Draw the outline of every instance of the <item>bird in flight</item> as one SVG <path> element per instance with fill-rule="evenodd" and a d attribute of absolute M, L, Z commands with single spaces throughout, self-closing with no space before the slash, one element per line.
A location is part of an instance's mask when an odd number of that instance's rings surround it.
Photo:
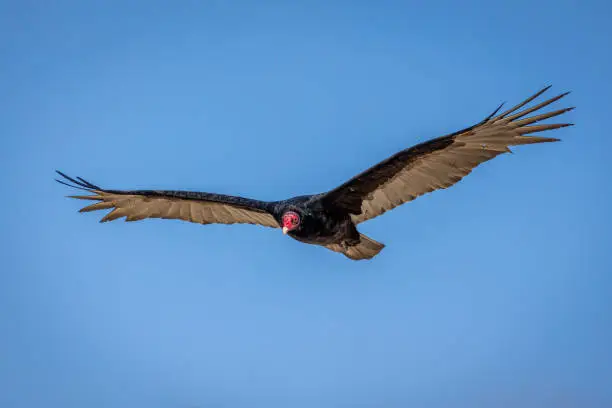
<path fill-rule="evenodd" d="M 354 260 L 372 259 L 386 246 L 358 232 L 357 225 L 429 192 L 450 187 L 467 175 L 477 166 L 501 154 L 511 152 L 510 146 L 560 141 L 560 139 L 530 135 L 540 132 L 570 126 L 570 123 L 540 124 L 535 123 L 569 112 L 573 107 L 540 114 L 541 109 L 565 96 L 568 92 L 543 101 L 531 107 L 525 107 L 551 87 L 549 86 L 510 109 L 498 114 L 503 104 L 482 121 L 465 129 L 412 146 L 391 156 L 340 185 L 324 193 L 298 196 L 280 201 L 262 201 L 242 197 L 202 192 L 167 190 L 116 190 L 102 188 L 79 177 L 72 178 L 57 170 L 64 180 L 55 181 L 93 194 L 68 197 L 96 201 L 79 212 L 112 209 L 99 222 L 105 222 L 125 217 L 125 221 L 135 221 L 148 218 L 178 219 L 201 224 L 252 224 L 281 229 L 284 234 L 304 243 L 322 246 Z"/>

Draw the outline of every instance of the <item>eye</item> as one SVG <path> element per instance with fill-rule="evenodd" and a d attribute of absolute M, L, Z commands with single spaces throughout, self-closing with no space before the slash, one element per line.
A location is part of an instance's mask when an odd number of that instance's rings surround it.
<path fill-rule="evenodd" d="M 298 223 L 298 219 L 297 218 L 293 218 L 292 220 L 292 224 L 295 225 L 299 224 Z"/>

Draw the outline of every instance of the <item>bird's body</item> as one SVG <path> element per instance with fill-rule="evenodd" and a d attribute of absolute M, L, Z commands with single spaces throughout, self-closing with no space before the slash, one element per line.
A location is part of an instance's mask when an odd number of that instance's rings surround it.
<path fill-rule="evenodd" d="M 349 213 L 340 209 L 328 208 L 319 199 L 321 195 L 311 195 L 307 196 L 301 196 L 275 203 L 273 211 L 282 225 L 282 215 L 289 211 L 294 211 L 300 215 L 301 219 L 301 228 L 293 230 L 287 232 L 288 235 L 297 240 L 305 243 L 325 246 L 333 244 L 351 243 L 358 239 L 358 233 Z"/>
<path fill-rule="evenodd" d="M 510 146 L 558 141 L 558 139 L 526 135 L 571 125 L 566 123 L 537 125 L 532 124 L 564 113 L 574 108 L 568 108 L 525 118 L 529 113 L 536 111 L 567 95 L 563 94 L 521 111 L 520 109 L 546 91 L 547 87 L 516 106 L 496 116 L 501 106 L 492 114 L 477 124 L 457 132 L 430 140 L 401 151 L 363 172 L 340 186 L 321 194 L 297 196 L 286 200 L 269 202 L 234 196 L 210 193 L 166 190 L 110 190 L 101 188 L 80 178 L 74 179 L 58 171 L 71 184 L 58 180 L 59 182 L 95 194 L 73 197 L 97 202 L 82 209 L 83 212 L 105 209 L 113 209 L 100 222 L 109 221 L 123 217 L 130 221 L 152 218 L 180 219 L 202 224 L 219 223 L 227 224 L 248 223 L 282 229 L 284 233 L 301 242 L 321 246 L 356 260 L 372 258 L 383 249 L 384 245 L 360 233 L 357 229 L 358 224 L 378 216 L 389 210 L 429 192 L 454 185 L 478 165 L 510 150 Z"/>

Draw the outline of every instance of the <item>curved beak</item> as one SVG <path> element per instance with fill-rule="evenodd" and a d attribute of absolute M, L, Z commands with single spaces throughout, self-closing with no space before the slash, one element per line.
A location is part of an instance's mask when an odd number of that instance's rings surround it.
<path fill-rule="evenodd" d="M 285 226 L 282 228 L 283 235 L 284 234 L 286 235 L 289 230 L 289 228 Z"/>

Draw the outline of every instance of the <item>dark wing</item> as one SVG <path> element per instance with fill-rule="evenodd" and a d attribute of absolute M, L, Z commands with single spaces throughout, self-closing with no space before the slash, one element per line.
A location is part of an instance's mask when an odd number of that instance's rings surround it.
<path fill-rule="evenodd" d="M 395 207 L 434 190 L 447 188 L 455 184 L 479 165 L 503 153 L 510 152 L 509 146 L 559 141 L 559 139 L 526 135 L 572 125 L 567 123 L 555 124 L 531 125 L 542 120 L 560 115 L 572 109 L 568 108 L 524 118 L 528 114 L 535 112 L 567 95 L 569 92 L 544 101 L 532 107 L 518 111 L 551 87 L 549 86 L 512 108 L 496 116 L 501 106 L 487 118 L 475 125 L 452 134 L 433 139 L 399 152 L 358 175 L 342 185 L 324 194 L 318 198 L 326 205 L 344 209 L 351 213 L 354 222 L 358 223 L 374 218 Z"/>
<path fill-rule="evenodd" d="M 272 214 L 267 210 L 269 204 L 265 202 L 239 197 L 208 193 L 184 191 L 150 190 L 140 190 L 128 191 L 103 189 L 86 181 L 78 176 L 76 180 L 58 171 L 56 172 L 73 185 L 61 180 L 55 180 L 68 186 L 93 193 L 93 195 L 75 196 L 68 196 L 73 198 L 98 201 L 81 209 L 80 212 L 113 209 L 99 221 L 104 222 L 124 217 L 126 221 L 135 221 L 149 218 L 178 219 L 203 224 L 219 223 L 224 224 L 244 223 L 279 228 L 279 225 Z"/>

